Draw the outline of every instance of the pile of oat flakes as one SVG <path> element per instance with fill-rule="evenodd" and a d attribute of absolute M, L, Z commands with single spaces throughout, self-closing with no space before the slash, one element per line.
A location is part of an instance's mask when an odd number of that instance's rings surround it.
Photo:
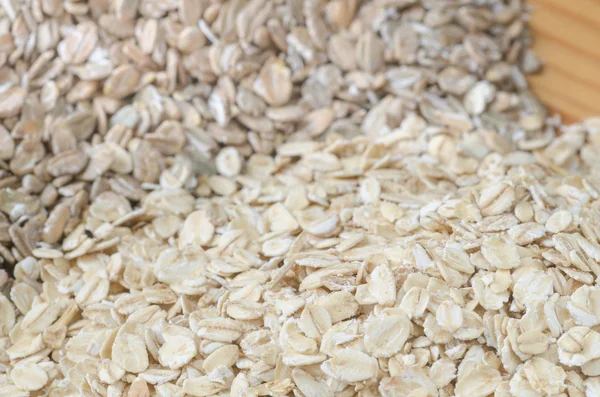
<path fill-rule="evenodd" d="M 530 48 L 526 7 L 521 0 L 1 0 L 0 6 L 0 265 L 0 365 L 0 397 L 43 396 L 146 397 L 221 396 L 372 397 L 600 396 L 600 233 L 600 118 L 568 126 L 548 114 L 528 90 L 524 75 L 540 68 Z"/>

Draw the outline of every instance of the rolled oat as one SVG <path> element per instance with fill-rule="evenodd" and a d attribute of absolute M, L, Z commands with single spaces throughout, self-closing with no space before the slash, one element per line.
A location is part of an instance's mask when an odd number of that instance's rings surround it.
<path fill-rule="evenodd" d="M 129 0 L 105 1 L 5 0 L 0 6 L 0 266 L 0 305 L 0 396 L 335 396 L 590 396 L 599 394 L 600 297 L 600 229 L 598 164 L 600 120 L 595 117 L 567 127 L 548 112 L 528 90 L 525 75 L 540 66 L 531 51 L 526 8 L 521 1 L 359 0 Z"/>

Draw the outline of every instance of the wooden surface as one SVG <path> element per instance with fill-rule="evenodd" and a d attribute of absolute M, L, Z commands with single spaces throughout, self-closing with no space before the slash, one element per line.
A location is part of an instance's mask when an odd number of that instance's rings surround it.
<path fill-rule="evenodd" d="M 542 73 L 530 77 L 530 82 L 534 91 L 540 96 L 545 104 L 562 115 L 565 121 L 573 122 L 585 117 L 595 115 L 600 117 L 600 0 L 527 0 L 534 8 L 530 24 L 534 37 L 534 49 L 545 65 Z"/>

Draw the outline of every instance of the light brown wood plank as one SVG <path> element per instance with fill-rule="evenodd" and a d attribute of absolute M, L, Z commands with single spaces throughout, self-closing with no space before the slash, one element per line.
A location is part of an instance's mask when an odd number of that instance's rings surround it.
<path fill-rule="evenodd" d="M 532 19 L 530 23 L 533 33 L 535 51 L 545 64 L 542 74 L 530 76 L 529 80 L 533 90 L 550 108 L 562 114 L 565 120 L 574 121 L 587 117 L 600 114 L 600 0 L 529 0 L 533 7 Z"/>
<path fill-rule="evenodd" d="M 577 0 L 573 1 L 565 0 L 529 0 L 529 4 L 531 4 L 535 7 L 541 6 L 552 9 L 558 12 L 570 15 L 585 23 L 589 23 L 593 26 L 599 26 L 600 22 L 600 2 L 596 0 Z"/>
<path fill-rule="evenodd" d="M 587 83 L 572 77 L 555 68 L 550 67 L 544 71 L 543 75 L 532 76 L 530 80 L 533 87 L 544 87 L 550 89 L 562 97 L 582 106 L 592 109 L 600 109 L 599 105 L 596 101 L 598 100 L 599 88 Z"/>
<path fill-rule="evenodd" d="M 566 44 L 557 42 L 543 36 L 535 36 L 535 50 L 538 55 L 543 58 L 546 67 L 552 70 L 556 70 L 569 76 L 576 81 L 580 81 L 593 86 L 600 90 L 600 60 L 590 57 L 575 50 Z"/>
<path fill-rule="evenodd" d="M 571 14 L 565 13 L 558 9 L 549 7 L 541 3 L 534 10 L 530 25 L 535 35 L 542 35 L 558 42 L 566 43 L 574 49 L 600 60 L 600 47 L 599 43 L 600 35 L 600 30 L 595 26 L 584 22 L 579 18 Z M 574 6 L 578 1 L 573 1 Z"/>

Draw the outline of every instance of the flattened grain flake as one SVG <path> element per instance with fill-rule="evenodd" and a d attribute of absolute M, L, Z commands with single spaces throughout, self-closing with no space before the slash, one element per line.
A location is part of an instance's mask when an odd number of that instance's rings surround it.
<path fill-rule="evenodd" d="M 144 341 L 138 336 L 130 334 L 123 334 L 118 336 L 117 336 L 112 347 L 112 359 L 118 367 L 129 372 L 138 373 L 143 371 L 149 366 L 148 355 Z"/>
<path fill-rule="evenodd" d="M 0 117 L 4 118 L 9 117 L 15 116 L 19 114 L 26 98 L 27 92 L 24 88 L 18 87 L 12 87 L 0 93 Z"/>
<path fill-rule="evenodd" d="M 29 363 L 27 364 L 17 365 L 11 372 L 11 379 L 17 386 L 24 390 L 33 391 L 42 389 L 48 381 L 49 377 L 45 370 L 40 365 L 33 363 Z"/>
<path fill-rule="evenodd" d="M 330 359 L 326 361 L 321 365 L 321 369 L 328 375 L 336 379 L 348 382 L 360 382 L 376 376 L 378 369 L 378 364 L 376 359 L 366 354 L 359 351 L 347 350 L 342 350 Z"/>

